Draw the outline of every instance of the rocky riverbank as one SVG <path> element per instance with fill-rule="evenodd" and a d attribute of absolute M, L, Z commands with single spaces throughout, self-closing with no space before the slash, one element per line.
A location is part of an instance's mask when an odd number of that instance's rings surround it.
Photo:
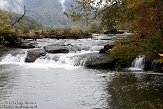
<path fill-rule="evenodd" d="M 54 55 L 59 56 L 60 53 L 61 54 L 65 55 L 65 60 L 63 60 L 64 62 L 67 58 L 67 56 L 71 60 L 67 59 L 70 61 L 72 60 L 76 60 L 78 61 L 72 64 L 75 66 L 80 66 L 80 65 L 84 66 L 88 68 L 107 69 L 111 69 L 114 70 L 118 68 L 119 61 L 118 59 L 112 60 L 111 60 L 109 56 L 112 50 L 113 49 L 117 46 L 114 42 L 111 43 L 110 40 L 112 36 L 108 35 L 110 36 L 106 36 L 110 39 L 109 40 L 97 39 L 100 37 L 95 37 L 92 39 L 78 39 L 80 40 L 72 39 L 59 39 L 61 40 L 56 39 L 38 39 L 34 40 L 30 39 L 26 39 L 18 38 L 16 43 L 14 47 L 16 47 L 14 49 L 27 49 L 26 52 L 27 57 L 26 55 L 24 62 L 28 63 L 32 63 L 36 61 L 37 59 L 42 57 L 46 58 L 51 59 L 51 57 L 47 57 L 46 54 Z M 141 70 L 149 71 L 153 71 L 162 72 L 162 65 L 161 63 L 157 63 L 157 59 L 154 57 L 145 57 L 143 65 L 145 67 Z M 9 48 L 3 47 L 0 50 L 1 52 L 0 56 L 1 56 L 10 52 L 13 48 Z M 126 64 L 124 61 L 123 66 L 121 66 L 121 70 L 123 69 L 131 66 L 131 62 L 130 64 Z M 83 51 L 83 49 L 85 53 L 85 51 L 90 51 L 88 53 L 80 54 L 79 56 L 75 54 L 84 52 Z M 41 43 L 45 42 L 43 41 L 46 40 L 48 41 L 45 41 L 47 43 L 46 45 L 42 45 Z M 69 53 L 70 54 L 72 53 L 76 56 L 69 57 Z M 58 61 L 58 57 L 57 56 L 55 60 Z M 98 51 L 96 52 L 94 54 L 94 51 Z M 90 50 L 91 51 L 93 51 L 91 54 Z M 51 40 L 52 42 L 49 41 Z M 64 41 L 69 41 L 67 42 Z M 40 46 L 39 43 L 41 44 Z"/>

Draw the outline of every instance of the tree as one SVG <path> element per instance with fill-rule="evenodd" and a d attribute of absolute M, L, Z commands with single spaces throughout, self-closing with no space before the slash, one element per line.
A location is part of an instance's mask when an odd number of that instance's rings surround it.
<path fill-rule="evenodd" d="M 100 22 L 102 28 L 109 29 L 117 27 L 117 26 L 121 28 L 124 24 L 127 24 L 126 29 L 132 30 L 136 33 L 138 38 L 149 36 L 156 34 L 161 34 L 163 37 L 163 1 L 161 0 L 112 0 L 76 0 L 75 3 L 76 4 L 71 7 L 73 8 L 66 13 L 65 13 L 67 16 L 73 19 L 73 21 L 83 21 L 87 23 L 87 24 L 92 21 L 96 21 Z M 122 26 L 118 26 L 118 25 L 122 25 Z"/>
<path fill-rule="evenodd" d="M 4 11 L 3 10 L 0 14 L 0 45 L 2 45 L 8 42 L 4 40 L 6 39 L 4 37 L 6 36 L 4 34 L 8 31 L 10 30 L 10 25 L 7 25 L 7 19 L 8 21 L 7 13 Z"/>
<path fill-rule="evenodd" d="M 163 4 L 163 1 L 161 0 L 133 0 L 132 2 L 128 0 L 127 1 L 128 5 L 128 9 L 133 10 L 134 16 L 135 14 L 134 22 L 133 24 L 135 29 L 137 33 L 137 37 L 140 38 L 152 36 L 158 34 L 160 34 L 162 37 L 163 40 L 163 6 L 162 8 Z"/>
<path fill-rule="evenodd" d="M 18 18 L 15 22 L 10 25 L 11 24 L 8 24 L 9 19 L 9 15 L 7 14 L 10 14 L 5 11 L 1 11 L 0 16 L 0 45 L 4 45 L 4 44 L 8 43 L 8 40 L 12 40 L 12 41 L 16 39 L 12 37 L 14 37 L 12 32 L 11 32 L 13 28 L 13 26 L 17 23 L 22 19 L 23 19 L 26 13 L 25 6 L 24 7 L 24 14 Z"/>
<path fill-rule="evenodd" d="M 96 21 L 100 22 L 101 27 L 105 29 L 110 29 L 114 28 L 117 24 L 121 23 L 122 19 L 124 21 L 125 18 L 123 17 L 126 17 L 124 13 L 126 12 L 126 4 L 122 1 L 124 0 L 76 0 L 75 5 L 72 6 L 72 9 L 65 13 L 66 15 L 75 21 L 83 21 L 87 23 L 88 24 L 93 21 L 93 22 Z"/>
<path fill-rule="evenodd" d="M 129 39 L 125 38 L 116 45 L 112 50 L 109 55 L 110 59 L 115 60 L 120 63 L 117 64 L 131 63 L 132 60 L 137 56 L 142 54 L 155 59 L 158 59 L 163 56 L 159 54 L 163 54 L 163 1 L 161 0 L 76 0 L 76 6 L 72 6 L 72 10 L 68 11 L 67 16 L 71 18 L 75 21 L 85 21 L 89 22 L 94 21 L 94 22 L 98 21 L 103 28 L 106 29 L 116 28 L 120 29 L 125 26 L 127 26 L 123 29 L 133 30 L 131 31 L 135 33 L 135 35 L 130 37 L 132 40 L 126 41 L 128 40 Z M 163 62 L 162 60 L 158 60 L 158 62 Z M 126 42 L 128 43 L 124 43 L 124 42 L 128 41 Z"/>

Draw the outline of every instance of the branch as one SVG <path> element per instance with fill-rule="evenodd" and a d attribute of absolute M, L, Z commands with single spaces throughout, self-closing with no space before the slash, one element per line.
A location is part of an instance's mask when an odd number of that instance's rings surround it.
<path fill-rule="evenodd" d="M 134 40 L 133 41 L 122 43 L 120 44 L 130 44 L 131 43 L 137 46 L 149 51 L 153 53 L 158 56 L 163 57 L 163 54 L 158 53 L 156 50 L 151 49 L 139 44 L 140 43 L 135 43 L 138 41 Z"/>
<path fill-rule="evenodd" d="M 161 54 L 156 51 L 148 48 L 139 44 L 134 43 L 136 44 L 135 45 L 145 49 L 157 55 L 157 56 L 161 56 L 159 55 Z"/>
<path fill-rule="evenodd" d="M 26 12 L 25 5 L 24 7 L 24 12 L 22 16 L 20 18 L 19 16 L 19 20 L 18 18 L 12 25 L 11 23 L 11 27 L 15 25 L 17 23 L 22 19 L 23 19 L 24 15 L 25 17 Z"/>

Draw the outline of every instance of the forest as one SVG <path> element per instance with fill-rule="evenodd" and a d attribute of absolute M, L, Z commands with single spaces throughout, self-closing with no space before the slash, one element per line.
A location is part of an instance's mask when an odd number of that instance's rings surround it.
<path fill-rule="evenodd" d="M 156 59 L 156 63 L 160 65 L 157 65 L 162 67 L 163 57 L 162 56 L 163 50 L 163 42 L 162 44 L 163 38 L 163 1 L 161 0 L 106 0 L 101 0 L 97 1 L 89 0 L 85 0 L 81 1 L 76 1 L 76 3 L 72 8 L 72 9 L 65 13 L 67 16 L 73 19 L 73 21 L 80 22 L 85 22 L 87 25 L 89 22 L 90 28 L 91 28 L 96 31 L 108 30 L 115 29 L 123 30 L 134 33 L 134 35 L 130 36 L 127 37 L 120 40 L 117 40 L 116 44 L 113 48 L 109 54 L 109 58 L 112 60 L 116 60 L 117 62 L 117 67 L 120 68 L 127 65 L 132 62 L 132 60 L 138 56 L 139 55 L 144 55 L 150 60 Z"/>

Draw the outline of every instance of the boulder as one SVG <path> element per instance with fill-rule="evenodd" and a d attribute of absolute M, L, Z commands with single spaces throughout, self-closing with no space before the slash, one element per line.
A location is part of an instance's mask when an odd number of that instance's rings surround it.
<path fill-rule="evenodd" d="M 163 63 L 159 63 L 157 62 L 159 58 L 157 57 L 145 57 L 144 62 L 144 66 L 143 70 L 146 71 L 150 71 L 159 72 L 163 72 Z"/>
<path fill-rule="evenodd" d="M 54 44 L 53 45 L 49 45 L 44 47 L 45 51 L 49 53 L 68 53 L 69 51 L 68 47 L 62 45 Z"/>
<path fill-rule="evenodd" d="M 156 59 L 153 58 L 145 57 L 145 61 L 144 68 L 145 71 L 150 71 L 154 70 L 154 60 Z"/>
<path fill-rule="evenodd" d="M 158 61 L 156 60 L 155 59 L 151 65 L 152 69 L 151 70 L 155 72 L 163 72 L 163 63 L 156 62 Z"/>
<path fill-rule="evenodd" d="M 100 55 L 102 53 L 106 53 L 105 49 L 103 48 L 99 51 Z"/>
<path fill-rule="evenodd" d="M 125 32 L 121 31 L 120 31 L 116 29 L 112 29 L 105 31 L 104 34 L 123 34 Z"/>
<path fill-rule="evenodd" d="M 109 53 L 111 49 L 116 45 L 114 44 L 108 44 L 103 47 L 105 48 L 103 48 L 98 52 L 101 53 Z"/>
<path fill-rule="evenodd" d="M 163 63 L 161 63 L 157 62 L 159 58 L 157 57 L 146 57 L 145 60 L 144 70 L 147 71 L 161 72 L 163 72 Z"/>
<path fill-rule="evenodd" d="M 108 44 L 104 46 L 104 50 L 107 51 L 111 49 L 116 45 L 114 44 Z"/>
<path fill-rule="evenodd" d="M 7 52 L 8 54 L 10 50 L 11 52 L 12 48 L 4 47 L 0 47 L 0 57 L 2 57 L 2 56 L 7 54 Z"/>
<path fill-rule="evenodd" d="M 33 41 L 25 39 L 19 38 L 17 42 L 17 43 L 16 47 L 25 49 L 34 48 L 35 48 L 36 44 L 36 41 Z"/>
<path fill-rule="evenodd" d="M 80 51 L 79 48 L 71 44 L 67 44 L 62 46 L 66 46 L 69 50 L 69 52 L 73 52 Z"/>
<path fill-rule="evenodd" d="M 107 54 L 90 54 L 87 58 L 85 64 L 86 67 L 89 68 L 105 68 L 103 69 L 115 68 L 111 65 L 113 65 L 112 62 L 110 62 Z"/>
<path fill-rule="evenodd" d="M 35 48 L 35 43 L 31 42 L 27 43 L 23 43 L 17 46 L 19 48 L 27 49 L 34 48 Z"/>
<path fill-rule="evenodd" d="M 33 62 L 38 58 L 42 56 L 45 56 L 46 55 L 46 51 L 43 49 L 32 49 L 34 50 L 29 50 L 27 53 L 27 58 L 26 56 L 25 62 Z"/>
<path fill-rule="evenodd" d="M 54 45 L 49 45 L 44 47 L 45 51 L 49 53 L 63 53 L 76 52 L 78 49 L 72 45 L 70 44 L 64 45 L 56 44 L 52 44 Z"/>

